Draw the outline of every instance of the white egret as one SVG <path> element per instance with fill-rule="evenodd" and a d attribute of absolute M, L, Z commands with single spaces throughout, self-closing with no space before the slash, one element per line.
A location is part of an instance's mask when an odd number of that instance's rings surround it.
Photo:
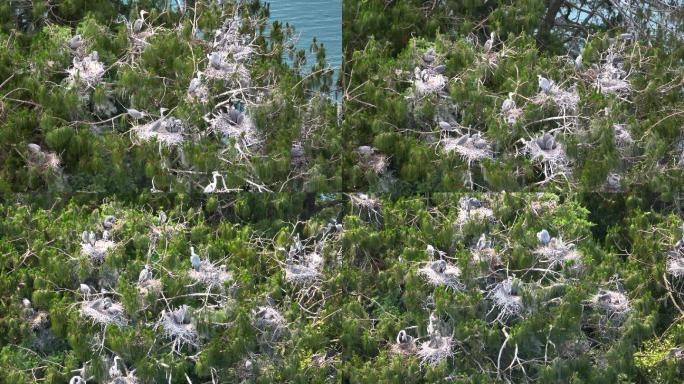
<path fill-rule="evenodd" d="M 199 255 L 196 254 L 193 246 L 191 246 L 191 254 L 190 259 L 193 269 L 196 269 L 194 270 L 199 271 L 201 263 L 201 259 L 200 259 Z"/>
<path fill-rule="evenodd" d="M 550 80 L 540 75 L 538 75 L 538 83 L 539 87 L 543 92 L 547 94 L 551 93 L 553 82 Z"/>
<path fill-rule="evenodd" d="M 122 376 L 122 374 L 118 367 L 118 362 L 120 359 L 118 356 L 114 356 L 113 363 L 109 370 L 109 374 L 110 378 L 113 378 Z"/>
<path fill-rule="evenodd" d="M 490 34 L 490 38 L 485 42 L 484 47 L 484 51 L 485 53 L 489 53 L 493 47 L 495 38 L 495 33 L 493 30 Z"/>
<path fill-rule="evenodd" d="M 140 14 L 140 18 L 136 19 L 133 25 L 133 32 L 138 33 L 142 29 L 144 22 L 144 15 L 148 13 L 147 11 L 141 9 Z"/>
<path fill-rule="evenodd" d="M 537 238 L 539 242 L 543 245 L 548 245 L 551 239 L 549 232 L 545 229 L 542 229 L 541 231 L 537 233 Z"/>
<path fill-rule="evenodd" d="M 146 115 L 145 113 L 132 108 L 126 110 L 129 116 L 136 120 L 144 118 Z"/>
<path fill-rule="evenodd" d="M 152 279 L 152 274 L 150 266 L 146 264 L 139 274 L 139 277 L 138 284 L 143 284 L 143 283 Z"/>
<path fill-rule="evenodd" d="M 216 171 L 212 171 L 213 181 L 204 188 L 203 192 L 206 193 L 211 193 L 215 192 L 217 184 L 217 178 L 221 175 Z"/>
<path fill-rule="evenodd" d="M 509 92 L 508 94 L 508 98 L 503 102 L 502 107 L 502 112 L 504 113 L 516 108 L 516 104 L 514 100 L 513 99 L 514 94 L 513 92 Z"/>
<path fill-rule="evenodd" d="M 78 48 L 83 44 L 83 40 L 81 36 L 82 35 L 76 35 L 69 41 L 68 45 L 72 50 L 76 50 Z"/>

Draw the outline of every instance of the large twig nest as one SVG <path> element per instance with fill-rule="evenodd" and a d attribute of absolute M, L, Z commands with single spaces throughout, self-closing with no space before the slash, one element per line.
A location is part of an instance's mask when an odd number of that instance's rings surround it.
<path fill-rule="evenodd" d="M 448 263 L 444 260 L 438 260 L 434 261 L 428 262 L 418 270 L 418 274 L 426 280 L 430 284 L 434 286 L 443 286 L 455 290 L 462 290 L 465 288 L 464 284 L 460 282 L 459 278 L 461 273 L 460 269 L 454 265 Z"/>
<path fill-rule="evenodd" d="M 91 54 L 83 57 L 77 56 L 73 58 L 73 66 L 67 70 L 68 74 L 67 83 L 72 87 L 76 87 L 82 90 L 92 88 L 100 82 L 105 72 L 105 69 L 103 65 L 99 60 L 98 52 L 92 52 Z"/>
<path fill-rule="evenodd" d="M 418 96 L 422 96 L 434 94 L 444 91 L 448 83 L 447 77 L 442 74 L 437 72 L 430 68 L 424 68 L 416 67 L 414 70 L 414 76 L 413 83 L 415 91 Z"/>
<path fill-rule="evenodd" d="M 103 261 L 109 252 L 116 247 L 116 243 L 110 240 L 106 239 L 99 239 L 93 242 L 87 242 L 81 243 L 81 253 L 86 256 L 90 258 L 91 260 L 99 263 Z"/>
<path fill-rule="evenodd" d="M 583 266 L 580 253 L 577 251 L 574 244 L 565 242 L 560 238 L 553 237 L 547 244 L 539 246 L 533 253 L 542 257 L 541 262 L 548 263 L 549 268 L 566 267 L 573 271 L 580 271 L 585 267 Z"/>
<path fill-rule="evenodd" d="M 286 320 L 276 309 L 270 306 L 263 306 L 255 308 L 254 315 L 253 324 L 257 331 L 258 329 L 267 342 L 276 341 L 280 339 L 287 334 L 288 329 Z"/>
<path fill-rule="evenodd" d="M 454 356 L 453 347 L 453 337 L 449 336 L 432 335 L 427 341 L 421 343 L 417 350 L 417 354 L 420 359 L 422 365 L 426 365 L 435 366 L 444 360 Z"/>
<path fill-rule="evenodd" d="M 322 255 L 317 252 L 312 252 L 304 256 L 303 260 L 297 261 L 299 262 L 291 261 L 287 262 L 285 268 L 285 277 L 286 281 L 295 283 L 306 284 L 310 284 L 319 280 L 324 259 L 323 259 Z"/>
<path fill-rule="evenodd" d="M 217 113 L 208 121 L 210 125 L 210 131 L 222 134 L 234 140 L 243 148 L 249 148 L 259 144 L 262 141 L 250 116 L 234 108 Z"/>
<path fill-rule="evenodd" d="M 61 162 L 59 157 L 56 153 L 43 151 L 37 144 L 32 143 L 28 145 L 28 153 L 29 151 L 28 162 L 29 166 L 34 167 L 38 169 L 42 172 L 49 171 L 47 170 L 60 171 L 61 170 L 60 165 Z"/>
<path fill-rule="evenodd" d="M 620 324 L 623 322 L 627 314 L 631 310 L 629 299 L 622 293 L 615 291 L 600 289 L 598 293 L 592 297 L 590 304 L 591 306 L 600 310 L 606 314 L 611 319 Z"/>
<path fill-rule="evenodd" d="M 555 139 L 549 132 L 544 134 L 532 139 L 528 141 L 523 140 L 524 146 L 524 152 L 528 154 L 533 161 L 537 161 L 544 166 L 545 177 L 551 177 L 558 172 L 564 172 L 567 168 L 569 164 L 569 160 L 562 146 Z"/>
<path fill-rule="evenodd" d="M 155 325 L 154 329 L 162 328 L 164 337 L 171 339 L 174 342 L 172 347 L 174 351 L 178 351 L 185 345 L 196 347 L 199 345 L 199 336 L 195 327 L 192 323 L 192 319 L 190 311 L 186 305 L 171 311 L 164 310 Z"/>
<path fill-rule="evenodd" d="M 382 174 L 386 172 L 389 164 L 389 160 L 387 156 L 379 152 L 376 148 L 368 146 L 359 146 L 356 151 L 359 155 L 360 163 L 361 167 L 365 170 L 370 171 L 376 174 Z"/>
<path fill-rule="evenodd" d="M 459 199 L 459 210 L 456 225 L 462 226 L 471 221 L 487 221 L 495 219 L 493 210 L 489 207 L 487 202 L 480 201 L 479 199 L 472 197 L 463 197 Z"/>
<path fill-rule="evenodd" d="M 225 265 L 218 266 L 207 260 L 202 260 L 198 270 L 192 269 L 189 273 L 189 277 L 193 280 L 198 282 L 210 289 L 223 289 L 225 283 L 232 281 L 234 275 L 229 271 L 227 271 Z"/>
<path fill-rule="evenodd" d="M 182 121 L 173 117 L 162 117 L 162 118 L 140 126 L 133 127 L 131 130 L 140 141 L 147 142 L 156 139 L 159 143 L 169 147 L 175 146 L 181 144 L 184 140 L 183 133 L 186 128 Z"/>
<path fill-rule="evenodd" d="M 83 316 L 89 319 L 93 322 L 104 326 L 109 325 L 124 326 L 128 324 L 128 320 L 125 315 L 122 304 L 113 302 L 109 297 L 101 297 L 82 302 L 80 311 Z"/>
<path fill-rule="evenodd" d="M 443 150 L 448 153 L 454 151 L 469 162 L 474 162 L 493 157 L 493 152 L 490 143 L 478 133 L 474 134 L 475 135 L 466 134 L 458 138 L 448 138 L 442 139 Z"/>
<path fill-rule="evenodd" d="M 512 317 L 521 315 L 523 308 L 522 298 L 519 294 L 517 284 L 512 277 L 508 277 L 507 279 L 497 284 L 488 292 L 486 297 L 491 301 L 493 306 L 492 310 L 498 310 L 497 321 L 505 322 L 507 320 Z"/>

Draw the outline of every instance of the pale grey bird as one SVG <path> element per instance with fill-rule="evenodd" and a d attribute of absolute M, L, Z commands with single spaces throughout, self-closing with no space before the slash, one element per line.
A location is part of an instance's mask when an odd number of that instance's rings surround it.
<path fill-rule="evenodd" d="M 422 60 L 427 64 L 428 64 L 432 63 L 435 59 L 435 50 L 432 48 L 431 48 L 422 55 Z"/>
<path fill-rule="evenodd" d="M 85 299 L 87 300 L 90 297 L 91 293 L 91 289 L 88 285 L 81 283 L 79 287 L 79 291 L 84 298 Z"/>
<path fill-rule="evenodd" d="M 402 329 L 403 330 L 400 330 L 396 338 L 396 342 L 399 344 L 407 344 L 411 342 L 412 341 L 412 337 L 408 335 L 406 331 Z"/>
<path fill-rule="evenodd" d="M 486 235 L 482 233 L 476 245 L 476 249 L 481 250 L 491 248 L 491 244 L 492 244 L 490 240 L 487 240 Z"/>
<path fill-rule="evenodd" d="M 430 257 L 434 257 L 435 255 L 435 247 L 430 244 L 428 244 L 426 248 L 426 252 Z"/>
<path fill-rule="evenodd" d="M 581 52 L 576 58 L 574 62 L 575 68 L 577 70 L 578 70 L 582 69 L 583 65 L 583 58 Z"/>
<path fill-rule="evenodd" d="M 89 236 L 87 231 L 83 231 L 81 237 L 82 244 L 83 243 L 88 243 L 89 241 Z"/>
<path fill-rule="evenodd" d="M 174 322 L 178 324 L 188 324 L 192 321 L 191 320 L 190 314 L 187 306 L 183 305 L 175 311 L 171 312 L 171 316 Z"/>
<path fill-rule="evenodd" d="M 490 34 L 490 38 L 485 42 L 484 47 L 484 51 L 485 53 L 489 53 L 493 47 L 494 45 L 495 37 L 495 33 L 493 30 Z"/>
<path fill-rule="evenodd" d="M 78 376 L 74 376 L 70 379 L 69 384 L 87 384 L 86 380 L 82 378 L 83 377 L 76 375 Z"/>
<path fill-rule="evenodd" d="M 95 233 L 91 231 L 88 235 L 88 241 L 91 245 L 95 245 L 96 241 L 96 237 Z"/>
<path fill-rule="evenodd" d="M 445 260 L 438 260 L 431 263 L 430 266 L 432 270 L 438 273 L 442 273 L 446 270 L 447 266 L 447 264 Z"/>
<path fill-rule="evenodd" d="M 196 254 L 193 246 L 191 246 L 191 254 L 190 259 L 192 267 L 197 271 L 199 271 L 201 263 L 201 259 L 200 259 L 199 255 Z"/>
<path fill-rule="evenodd" d="M 537 238 L 540 244 L 544 245 L 548 245 L 551 239 L 549 232 L 545 229 L 543 229 L 537 233 Z"/>
<path fill-rule="evenodd" d="M 375 151 L 373 147 L 365 145 L 357 147 L 357 151 L 358 153 L 363 156 L 371 156 L 374 152 Z"/>
<path fill-rule="evenodd" d="M 439 121 L 438 124 L 440 128 L 441 129 L 446 131 L 450 131 L 452 128 L 451 124 L 445 121 Z"/>
<path fill-rule="evenodd" d="M 159 217 L 160 224 L 165 224 L 167 220 L 167 216 L 165 212 L 160 210 Z"/>
<path fill-rule="evenodd" d="M 516 108 L 516 104 L 514 100 L 513 99 L 514 94 L 515 93 L 512 92 L 508 93 L 508 98 L 503 102 L 502 107 L 502 112 L 504 113 Z"/>
<path fill-rule="evenodd" d="M 138 284 L 142 284 L 152 279 L 152 272 L 150 267 L 147 263 L 139 274 L 139 277 Z"/>
<path fill-rule="evenodd" d="M 76 35 L 69 41 L 68 45 L 70 49 L 75 50 L 80 47 L 83 43 L 83 39 L 82 39 L 81 35 Z"/>
<path fill-rule="evenodd" d="M 33 307 L 32 306 L 31 302 L 27 298 L 23 298 L 22 300 L 22 304 L 25 308 L 29 309 Z"/>
<path fill-rule="evenodd" d="M 146 115 L 145 113 L 132 108 L 128 108 L 127 111 L 128 115 L 134 119 L 136 119 L 136 120 L 144 118 Z"/>
<path fill-rule="evenodd" d="M 550 93 L 552 89 L 553 83 L 552 81 L 540 75 L 538 75 L 538 83 L 539 87 L 544 93 L 548 94 Z"/>
<path fill-rule="evenodd" d="M 215 68 L 216 69 L 221 69 L 223 66 L 223 64 L 221 56 L 218 52 L 212 52 L 206 57 L 209 59 L 211 66 Z"/>
<path fill-rule="evenodd" d="M 479 149 L 486 149 L 488 144 L 487 143 L 483 138 L 482 139 L 479 133 L 475 135 L 474 135 L 472 139 L 472 144 L 474 148 Z"/>
<path fill-rule="evenodd" d="M 133 32 L 138 33 L 142 28 L 144 24 L 144 15 L 148 13 L 147 11 L 141 9 L 140 14 L 140 18 L 136 19 L 133 25 Z"/>
<path fill-rule="evenodd" d="M 103 299 L 102 304 L 102 308 L 105 310 L 109 310 L 113 304 L 110 298 L 107 297 Z"/>
<path fill-rule="evenodd" d="M 439 65 L 435 67 L 434 66 L 433 70 L 435 73 L 440 74 L 444 74 L 446 71 L 446 65 Z"/>
<path fill-rule="evenodd" d="M 470 139 L 470 135 L 469 134 L 465 134 L 456 140 L 456 145 L 465 145 L 468 141 Z"/>
<path fill-rule="evenodd" d="M 122 372 L 120 370 L 118 366 L 118 361 L 121 359 L 117 356 L 114 356 L 113 363 L 109 370 L 109 377 L 112 378 L 120 377 L 122 376 Z"/>
<path fill-rule="evenodd" d="M 91 61 L 99 61 L 99 55 L 97 51 L 93 51 L 90 53 L 90 57 Z"/>
<path fill-rule="evenodd" d="M 29 143 L 27 146 L 29 152 L 36 153 L 40 153 L 41 151 L 41 147 L 38 145 L 33 143 Z"/>
<path fill-rule="evenodd" d="M 231 108 L 228 112 L 228 122 L 232 125 L 241 125 L 244 120 L 244 114 L 238 110 L 234 108 Z"/>
<path fill-rule="evenodd" d="M 545 151 L 549 151 L 555 149 L 556 146 L 555 139 L 549 132 L 543 134 L 542 136 L 537 138 L 536 140 L 539 147 L 541 149 Z"/>
<path fill-rule="evenodd" d="M 196 77 L 191 80 L 188 89 L 188 93 L 193 93 L 201 84 L 201 80 L 200 75 L 201 77 L 201 72 L 198 72 Z"/>
<path fill-rule="evenodd" d="M 102 240 L 106 241 L 110 240 L 110 232 L 107 230 L 103 230 L 102 235 Z"/>
<path fill-rule="evenodd" d="M 112 215 L 109 215 L 105 217 L 103 221 L 103 227 L 106 229 L 110 229 L 112 228 L 116 221 L 116 217 Z"/>

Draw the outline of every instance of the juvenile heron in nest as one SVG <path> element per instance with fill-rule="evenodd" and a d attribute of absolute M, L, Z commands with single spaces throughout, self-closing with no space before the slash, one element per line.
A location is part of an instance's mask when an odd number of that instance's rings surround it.
<path fill-rule="evenodd" d="M 190 259 L 193 269 L 194 269 L 199 272 L 201 260 L 199 256 L 195 252 L 194 247 L 191 246 L 191 254 Z"/>
<path fill-rule="evenodd" d="M 83 43 L 83 39 L 82 39 L 81 35 L 76 35 L 69 41 L 68 45 L 70 49 L 75 50 L 80 47 Z"/>
<path fill-rule="evenodd" d="M 507 99 L 503 102 L 502 107 L 502 112 L 507 112 L 515 108 L 516 108 L 516 104 L 513 98 L 514 93 L 510 92 Z"/>
<path fill-rule="evenodd" d="M 537 237 L 539 242 L 543 245 L 548 245 L 551 239 L 549 232 L 545 229 L 542 229 L 541 231 L 537 233 Z"/>
<path fill-rule="evenodd" d="M 539 87 L 543 92 L 547 94 L 551 93 L 553 82 L 550 80 L 540 75 L 538 75 L 538 83 Z"/>
<path fill-rule="evenodd" d="M 492 31 L 490 34 L 490 38 L 485 42 L 484 47 L 484 51 L 485 53 L 489 53 L 493 47 L 495 38 L 495 32 Z"/>

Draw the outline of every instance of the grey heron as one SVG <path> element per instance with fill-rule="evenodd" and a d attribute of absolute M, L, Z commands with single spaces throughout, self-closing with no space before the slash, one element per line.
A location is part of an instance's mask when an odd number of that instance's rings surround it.
<path fill-rule="evenodd" d="M 485 234 L 483 233 L 478 240 L 476 247 L 477 250 L 482 250 L 486 249 L 491 248 L 491 241 L 487 239 Z"/>
<path fill-rule="evenodd" d="M 134 33 L 138 33 L 142 29 L 144 22 L 144 15 L 148 13 L 147 11 L 143 10 L 141 10 L 139 14 L 140 14 L 140 17 L 134 21 L 133 28 L 132 28 Z"/>
<path fill-rule="evenodd" d="M 188 89 L 188 93 L 191 93 L 195 91 L 201 84 L 201 77 L 202 72 L 198 72 L 197 75 L 198 76 L 194 78 L 190 81 Z"/>
<path fill-rule="evenodd" d="M 509 92 L 508 94 L 508 98 L 503 102 L 502 107 L 502 112 L 504 113 L 516 108 L 516 104 L 514 100 L 513 99 L 514 94 L 513 92 Z"/>
<path fill-rule="evenodd" d="M 470 135 L 466 134 L 456 140 L 456 145 L 465 145 L 470 138 Z"/>
<path fill-rule="evenodd" d="M 222 69 L 223 65 L 222 59 L 220 54 L 217 52 L 212 52 L 206 57 L 209 59 L 211 66 L 215 68 L 216 69 Z"/>
<path fill-rule="evenodd" d="M 146 264 L 139 274 L 138 284 L 142 284 L 152 279 L 152 274 L 150 266 Z"/>
<path fill-rule="evenodd" d="M 477 149 L 485 149 L 487 146 L 487 141 L 482 138 L 481 137 L 479 133 L 475 135 L 474 135 L 472 139 L 472 145 Z"/>
<path fill-rule="evenodd" d="M 106 229 L 111 229 L 116 221 L 116 217 L 112 215 L 109 215 L 105 217 L 103 221 L 103 227 Z"/>
<path fill-rule="evenodd" d="M 90 53 L 90 57 L 91 61 L 99 61 L 99 55 L 97 51 L 93 51 Z"/>
<path fill-rule="evenodd" d="M 452 126 L 448 122 L 444 121 L 439 121 L 438 124 L 440 128 L 440 129 L 445 130 L 451 130 Z"/>
<path fill-rule="evenodd" d="M 446 71 L 446 65 L 439 65 L 435 67 L 434 66 L 433 70 L 435 73 L 440 74 L 444 74 Z"/>
<path fill-rule="evenodd" d="M 81 236 L 81 240 L 84 244 L 89 242 L 89 236 L 87 231 L 83 231 Z"/>
<path fill-rule="evenodd" d="M 359 146 L 357 149 L 357 151 L 360 155 L 367 156 L 371 156 L 374 152 L 374 148 L 370 146 L 364 145 L 363 146 Z"/>
<path fill-rule="evenodd" d="M 91 245 L 95 245 L 96 241 L 96 237 L 95 233 L 91 231 L 88 235 L 88 241 Z"/>
<path fill-rule="evenodd" d="M 107 241 L 110 239 L 110 232 L 107 230 L 103 230 L 102 235 L 102 240 Z"/>
<path fill-rule="evenodd" d="M 191 246 L 191 254 L 190 259 L 192 267 L 194 270 L 199 271 L 201 263 L 201 259 L 200 259 L 199 255 L 196 254 L 193 246 Z"/>
<path fill-rule="evenodd" d="M 438 273 L 442 273 L 446 270 L 447 266 L 447 264 L 445 260 L 439 260 L 432 262 L 430 266 L 432 270 Z"/>
<path fill-rule="evenodd" d="M 167 216 L 165 212 L 160 210 L 159 217 L 160 224 L 165 224 L 167 220 Z"/>
<path fill-rule="evenodd" d="M 435 248 L 430 244 L 428 244 L 426 248 L 426 252 L 430 257 L 434 257 L 435 253 Z"/>
<path fill-rule="evenodd" d="M 422 55 L 422 60 L 427 64 L 428 64 L 432 63 L 435 59 L 435 50 L 432 48 L 429 49 L 429 50 Z"/>
<path fill-rule="evenodd" d="M 238 110 L 234 108 L 231 108 L 228 112 L 228 122 L 232 125 L 241 125 L 244 119 L 244 114 Z"/>
<path fill-rule="evenodd" d="M 547 132 L 542 136 L 536 139 L 537 143 L 541 150 L 548 151 L 555 149 L 555 140 L 553 136 L 549 133 Z"/>
<path fill-rule="evenodd" d="M 91 294 L 91 289 L 88 285 L 81 283 L 79 287 L 79 292 L 81 293 L 85 300 L 88 300 Z"/>
<path fill-rule="evenodd" d="M 539 87 L 543 92 L 547 94 L 551 93 L 553 82 L 550 80 L 540 75 L 537 75 L 538 79 L 538 83 Z"/>
<path fill-rule="evenodd" d="M 408 335 L 406 331 L 403 329 L 401 330 L 400 330 L 396 338 L 396 342 L 399 344 L 406 344 L 412 341 L 412 337 Z"/>
<path fill-rule="evenodd" d="M 110 298 L 107 297 L 103 299 L 102 303 L 101 301 L 102 309 L 107 310 L 109 310 L 113 304 Z"/>
<path fill-rule="evenodd" d="M 41 151 L 41 147 L 38 145 L 33 143 L 29 143 L 27 146 L 28 150 L 33 153 L 40 153 Z"/>
<path fill-rule="evenodd" d="M 485 42 L 484 47 L 484 51 L 485 53 L 489 53 L 493 47 L 495 38 L 495 33 L 493 30 L 490 34 L 490 38 Z"/>
<path fill-rule="evenodd" d="M 143 118 L 147 115 L 145 113 L 132 108 L 128 108 L 127 111 L 128 115 L 134 119 L 138 120 Z"/>
<path fill-rule="evenodd" d="M 545 245 L 549 244 L 549 243 L 551 239 L 549 232 L 545 229 L 543 229 L 537 233 L 537 238 L 540 244 Z"/>
<path fill-rule="evenodd" d="M 113 363 L 109 370 L 109 374 L 110 378 L 113 378 L 122 376 L 122 373 L 118 367 L 118 361 L 121 359 L 117 356 L 114 356 Z"/>
<path fill-rule="evenodd" d="M 82 39 L 81 35 L 76 35 L 69 41 L 68 45 L 70 49 L 75 50 L 80 47 L 83 43 L 83 39 Z"/>

